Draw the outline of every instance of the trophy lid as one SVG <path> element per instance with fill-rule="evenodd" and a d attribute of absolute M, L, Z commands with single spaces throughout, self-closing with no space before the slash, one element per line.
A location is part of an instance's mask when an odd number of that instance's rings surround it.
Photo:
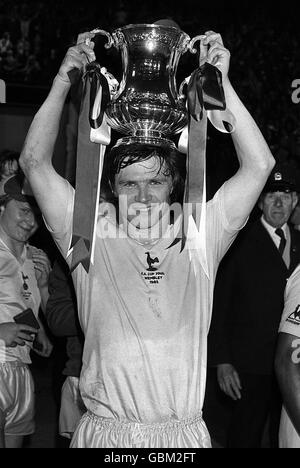
<path fill-rule="evenodd" d="M 180 33 L 189 38 L 188 34 L 185 33 L 179 26 L 175 21 L 167 19 L 163 19 L 157 21 L 153 23 L 138 23 L 136 24 L 134 23 L 123 26 L 120 27 L 114 30 L 113 34 L 119 33 L 120 32 L 124 32 L 128 30 L 137 30 L 142 29 L 140 30 L 155 29 L 159 31 L 159 30 L 163 29 L 175 32 Z"/>
<path fill-rule="evenodd" d="M 177 28 L 175 29 L 181 30 L 181 29 L 177 23 L 173 20 L 169 19 L 162 19 L 152 23 L 155 25 L 159 25 L 163 26 Z"/>

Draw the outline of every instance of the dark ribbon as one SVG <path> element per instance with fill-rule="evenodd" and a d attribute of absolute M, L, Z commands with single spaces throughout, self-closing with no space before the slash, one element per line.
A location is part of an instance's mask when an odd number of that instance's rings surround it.
<path fill-rule="evenodd" d="M 190 78 L 187 90 L 188 108 L 189 115 L 197 121 L 202 120 L 203 110 L 225 110 L 226 106 L 224 93 L 222 85 L 222 75 L 219 69 L 206 62 L 193 72 Z"/>
<path fill-rule="evenodd" d="M 224 91 L 222 85 L 222 76 L 220 70 L 214 66 L 206 62 L 192 73 L 187 88 L 188 116 L 188 142 L 187 171 L 185 189 L 183 219 L 181 246 L 181 252 L 184 248 L 186 241 L 188 214 L 191 213 L 196 224 L 198 226 L 196 217 L 197 211 L 197 205 L 200 206 L 202 200 L 205 172 L 206 145 L 207 129 L 207 110 L 225 110 L 226 108 Z M 171 246 L 179 241 L 176 239 Z"/>
<path fill-rule="evenodd" d="M 76 181 L 75 201 L 73 219 L 73 234 L 71 247 L 73 247 L 71 271 L 75 270 L 77 266 L 81 263 L 88 273 L 90 266 L 92 245 L 94 230 L 94 225 L 97 202 L 99 165 L 100 161 L 99 154 L 99 144 L 90 141 L 90 132 L 91 128 L 97 128 L 101 126 L 105 110 L 110 98 L 109 87 L 106 78 L 102 75 L 99 63 L 93 62 L 87 66 L 86 71 L 82 77 L 83 84 L 82 88 L 81 103 L 78 125 L 77 150 Z M 93 119 L 93 110 L 95 99 L 100 87 L 102 88 L 102 98 L 100 112 L 98 117 Z M 78 78 L 78 73 L 77 75 L 71 72 L 69 76 L 72 82 Z"/>

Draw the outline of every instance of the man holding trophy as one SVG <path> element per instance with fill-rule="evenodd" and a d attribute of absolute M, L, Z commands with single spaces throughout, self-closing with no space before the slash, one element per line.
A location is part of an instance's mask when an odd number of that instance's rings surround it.
<path fill-rule="evenodd" d="M 68 50 L 46 100 L 33 120 L 21 156 L 20 162 L 55 240 L 71 267 L 78 301 L 79 318 L 85 337 L 80 389 L 87 411 L 81 420 L 71 443 L 71 447 L 127 448 L 208 448 L 212 445 L 202 415 L 206 376 L 207 336 L 211 317 L 213 286 L 218 264 L 240 229 L 244 226 L 274 164 L 274 160 L 264 139 L 252 118 L 234 91 L 228 76 L 230 53 L 224 46 L 220 34 L 210 31 L 201 36 L 201 63 L 221 76 L 227 109 L 235 118 L 235 129 L 232 135 L 240 165 L 235 175 L 222 186 L 211 201 L 205 204 L 205 183 L 203 158 L 194 158 L 195 151 L 203 154 L 206 138 L 202 123 L 208 113 L 212 122 L 223 121 L 224 110 L 194 109 L 199 118 L 191 119 L 191 104 L 187 112 L 174 90 L 174 54 L 190 40 L 176 26 L 159 22 L 154 25 L 132 25 L 119 29 L 114 36 L 126 60 L 131 60 L 118 91 L 104 110 L 108 124 L 126 134 L 105 157 L 105 167 L 118 210 L 118 216 L 111 216 L 112 210 L 101 210 L 94 233 L 94 242 L 89 260 L 73 260 L 83 246 L 89 251 L 91 242 L 82 239 L 76 230 L 76 199 L 71 185 L 54 170 L 51 159 L 64 103 L 71 86 L 70 78 L 75 70 L 85 70 L 95 59 L 93 39 L 96 31 L 81 34 L 76 45 Z M 170 213 L 170 203 L 181 202 L 180 193 L 185 157 L 167 137 L 182 129 L 189 120 L 187 168 L 183 211 Z M 204 83 L 193 75 L 188 84 L 188 94 L 195 96 L 194 90 Z M 161 90 L 162 73 L 170 73 L 167 90 Z M 81 154 L 85 159 L 82 166 L 85 170 L 89 162 L 87 154 Z M 197 129 L 200 121 L 199 130 L 203 137 L 198 139 Z M 76 186 L 76 197 L 82 188 Z M 105 138 L 99 137 L 103 148 Z M 83 177 L 85 187 L 90 181 Z M 102 99 L 106 89 L 102 86 Z M 98 127 L 103 129 L 103 121 Z"/>

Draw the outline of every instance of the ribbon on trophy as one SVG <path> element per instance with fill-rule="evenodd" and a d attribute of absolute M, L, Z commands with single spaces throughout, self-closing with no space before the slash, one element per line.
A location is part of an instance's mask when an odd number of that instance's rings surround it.
<path fill-rule="evenodd" d="M 78 123 L 77 157 L 76 174 L 76 184 L 73 219 L 73 233 L 70 252 L 72 256 L 71 271 L 75 270 L 80 263 L 88 273 L 90 265 L 93 260 L 95 234 L 99 200 L 101 175 L 106 146 L 110 143 L 110 129 L 106 122 L 105 109 L 110 100 L 110 90 L 107 78 L 98 63 L 92 62 L 87 65 L 86 70 L 82 77 L 82 84 L 81 105 Z M 73 83 L 75 78 L 70 71 L 70 78 Z"/>
<path fill-rule="evenodd" d="M 222 74 L 217 67 L 205 62 L 193 72 L 188 80 L 187 93 L 187 103 L 189 120 L 187 128 L 183 132 L 179 142 L 179 150 L 187 153 L 187 170 L 184 201 L 182 237 L 182 250 L 186 246 L 194 266 L 195 275 L 197 271 L 197 264 L 193 252 L 197 254 L 200 263 L 207 277 L 209 276 L 206 252 L 206 153 L 207 117 L 218 130 L 225 132 L 231 132 L 234 128 L 234 117 L 230 111 L 226 109 L 225 95 L 222 85 Z"/>

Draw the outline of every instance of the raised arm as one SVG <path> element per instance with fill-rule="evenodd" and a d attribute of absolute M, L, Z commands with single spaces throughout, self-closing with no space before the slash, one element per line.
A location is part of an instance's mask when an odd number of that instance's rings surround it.
<path fill-rule="evenodd" d="M 300 437 L 300 337 L 286 333 L 279 333 L 275 363 L 275 368 L 285 407 L 288 414 L 296 430 Z"/>
<path fill-rule="evenodd" d="M 86 38 L 91 39 L 94 35 L 90 33 L 79 35 L 76 46 L 69 48 L 60 68 L 53 82 L 52 87 L 48 96 L 35 116 L 29 130 L 20 158 L 20 164 L 30 184 L 42 212 L 48 224 L 52 230 L 59 230 L 62 226 L 65 217 L 68 198 L 68 182 L 57 173 L 52 164 L 52 157 L 55 144 L 59 130 L 60 121 L 65 101 L 71 85 L 68 74 L 72 69 L 81 69 L 87 64 L 88 60 L 94 60 L 95 56 L 93 50 L 94 43 L 92 41 L 88 47 L 85 43 Z"/>
<path fill-rule="evenodd" d="M 206 39 L 204 39 L 204 45 L 209 45 L 207 56 L 207 60 L 213 65 L 219 68 L 222 73 L 223 84 L 227 107 L 234 115 L 236 119 L 236 128 L 232 135 L 240 166 L 235 175 L 225 183 L 225 208 L 227 217 L 231 225 L 239 227 L 241 222 L 247 217 L 255 204 L 274 165 L 275 161 L 264 138 L 254 120 L 237 95 L 231 84 L 228 76 L 230 57 L 229 51 L 224 47 L 222 39 L 220 35 L 210 31 L 206 33 Z"/>

